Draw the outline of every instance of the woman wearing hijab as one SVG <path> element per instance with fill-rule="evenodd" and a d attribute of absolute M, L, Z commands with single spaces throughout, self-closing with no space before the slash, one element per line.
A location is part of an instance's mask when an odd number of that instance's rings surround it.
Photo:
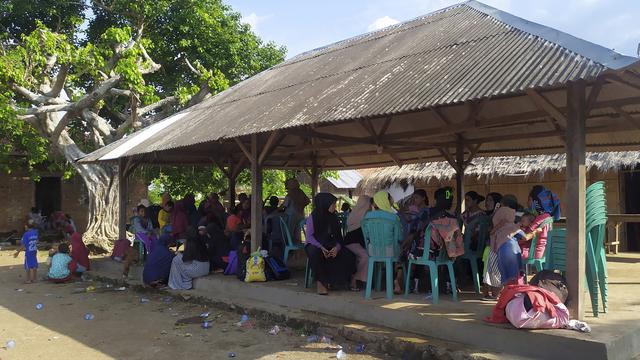
<path fill-rule="evenodd" d="M 168 284 L 171 289 L 178 290 L 188 290 L 193 287 L 192 282 L 194 278 L 205 276 L 209 274 L 210 266 L 206 245 L 194 235 L 189 237 L 185 245 L 184 252 L 178 254 L 173 258 L 171 266 Z"/>
<path fill-rule="evenodd" d="M 168 248 L 168 244 L 170 241 L 170 234 L 163 234 L 156 242 L 153 250 L 149 255 L 144 265 L 143 274 L 143 280 L 144 284 L 153 287 L 161 287 L 167 284 L 169 278 L 172 262 L 174 255 Z"/>
<path fill-rule="evenodd" d="M 538 259 L 542 257 L 545 251 L 548 235 L 550 228 L 549 224 L 541 225 L 545 220 L 553 216 L 559 217 L 559 202 L 553 193 L 541 185 L 535 185 L 532 189 L 529 195 L 529 205 L 531 209 L 536 211 L 537 215 L 531 223 L 523 230 L 529 238 L 533 238 L 534 233 L 537 233 L 537 237 L 536 246 L 534 250 L 534 258 Z M 521 241 L 522 256 L 525 260 L 529 258 L 531 240 L 522 242 Z"/>
<path fill-rule="evenodd" d="M 361 226 L 362 221 L 367 213 L 372 209 L 372 199 L 368 196 L 364 195 L 359 197 L 355 206 L 351 211 L 347 220 L 347 232 L 345 236 L 344 243 L 349 250 L 355 254 L 357 261 L 357 270 L 353 277 L 351 288 L 352 291 L 359 291 L 356 281 L 366 282 L 368 271 L 368 255 Z"/>
<path fill-rule="evenodd" d="M 497 297 L 504 283 L 509 277 L 508 273 L 515 272 L 519 272 L 521 261 L 519 252 L 508 251 L 512 246 L 513 235 L 519 230 L 519 226 L 515 222 L 515 215 L 517 207 L 517 199 L 512 195 L 505 195 L 501 201 L 501 205 L 495 212 L 492 218 L 493 227 L 490 233 L 490 250 L 485 268 L 484 281 L 490 288 L 493 298 Z M 506 244 L 506 248 L 502 247 Z"/>
<path fill-rule="evenodd" d="M 71 257 L 77 264 L 76 272 L 81 273 L 90 270 L 89 252 L 85 244 L 83 243 L 81 233 L 76 232 L 71 235 Z"/>
<path fill-rule="evenodd" d="M 310 265 L 316 277 L 317 283 L 317 291 L 319 295 L 327 295 L 329 287 L 336 286 L 349 283 L 355 271 L 355 255 L 341 245 L 343 240 L 340 225 L 336 213 L 336 206 L 337 198 L 330 193 L 318 193 L 314 199 L 314 210 L 308 218 L 306 224 L 306 240 L 305 251 L 308 257 Z"/>
<path fill-rule="evenodd" d="M 373 202 L 375 210 L 368 212 L 363 219 L 378 219 L 383 218 L 392 221 L 394 224 L 393 232 L 395 239 L 392 240 L 398 243 L 398 249 L 403 239 L 402 225 L 400 219 L 392 205 L 391 195 L 386 191 L 379 191 L 374 195 Z M 403 281 L 401 277 L 402 272 L 398 271 L 394 281 L 394 293 L 398 294 L 402 293 L 401 285 Z"/>
<path fill-rule="evenodd" d="M 175 203 L 170 215 L 171 229 L 174 240 L 183 239 L 186 235 L 186 233 L 189 226 L 189 221 L 184 205 L 184 201 L 179 201 Z"/>

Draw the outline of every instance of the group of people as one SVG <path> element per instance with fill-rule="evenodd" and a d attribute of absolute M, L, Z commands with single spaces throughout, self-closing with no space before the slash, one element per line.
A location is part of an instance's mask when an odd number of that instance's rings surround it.
<path fill-rule="evenodd" d="M 434 194 L 435 205 L 431 206 L 426 191 L 418 188 L 411 196 L 396 203 L 387 191 L 378 191 L 373 197 L 360 196 L 353 208 L 344 206 L 339 213 L 336 208 L 338 199 L 330 193 L 320 193 L 315 196 L 311 213 L 305 220 L 305 210 L 311 201 L 304 193 L 296 180 L 288 180 L 286 184 L 288 193 L 283 202 L 275 195 L 268 198 L 263 207 L 263 229 L 262 248 L 268 250 L 271 255 L 280 256 L 288 241 L 300 242 L 303 229 L 305 234 L 305 250 L 316 281 L 317 293 L 325 295 L 332 289 L 343 287 L 359 292 L 367 282 L 369 250 L 362 227 L 366 219 L 387 219 L 392 226 L 390 233 L 396 246 L 394 252 L 400 263 L 412 258 L 427 256 L 432 259 L 445 252 L 452 259 L 464 253 L 463 232 L 472 232 L 472 249 L 478 250 L 479 231 L 486 231 L 487 244 L 484 250 L 483 269 L 484 294 L 488 298 L 496 298 L 504 284 L 515 283 L 521 281 L 523 261 L 532 251 L 536 258 L 543 255 L 549 230 L 547 218 L 559 216 L 559 204 L 555 195 L 542 186 L 535 186 L 530 193 L 527 208 L 522 207 L 515 196 L 490 193 L 485 197 L 473 191 L 465 193 L 465 211 L 460 214 L 452 210 L 455 192 L 449 187 L 439 188 Z M 218 194 L 212 193 L 196 206 L 195 197 L 189 194 L 174 202 L 168 194 L 163 195 L 161 204 L 155 208 L 145 200 L 140 202 L 131 221 L 131 231 L 146 253 L 143 280 L 148 286 L 176 289 L 191 289 L 193 279 L 215 272 L 224 272 L 228 265 L 230 252 L 235 251 L 246 237 L 251 226 L 251 208 L 249 196 L 240 193 L 237 205 L 225 209 Z M 418 267 L 413 269 L 414 279 L 409 283 L 413 291 L 417 291 L 420 279 L 426 271 Z M 403 272 L 395 270 L 394 293 L 402 293 L 404 284 Z M 129 245 L 123 275 L 127 276 L 135 252 Z M 536 248 L 530 249 L 531 240 L 537 236 Z M 447 282 L 443 281 L 443 291 L 457 291 L 446 286 Z M 430 224 L 430 239 L 425 239 L 425 233 Z M 481 219 L 487 226 L 478 226 Z"/>
<path fill-rule="evenodd" d="M 237 204 L 230 207 L 227 211 L 220 200 L 219 194 L 213 192 L 197 205 L 193 194 L 188 194 L 181 199 L 174 202 L 168 194 L 163 194 L 162 203 L 156 207 L 143 198 L 135 209 L 130 222 L 130 231 L 135 237 L 133 242 L 123 240 L 125 251 L 114 251 L 114 257 L 124 257 L 124 277 L 128 276 L 130 266 L 135 257 L 135 251 L 132 245 L 143 246 L 147 255 L 144 262 L 143 279 L 145 284 L 154 287 L 167 287 L 178 290 L 192 289 L 194 279 L 212 273 L 224 272 L 228 265 L 230 252 L 235 251 L 247 237 L 251 224 L 251 198 L 245 194 L 239 194 Z M 304 216 L 304 209 L 311 202 L 301 189 L 297 180 L 291 179 L 286 182 L 287 195 L 282 203 L 278 197 L 271 196 L 263 208 L 264 233 L 263 237 L 265 250 L 271 243 L 283 251 L 285 243 L 279 218 L 283 218 L 292 235 L 299 232 L 299 225 Z M 183 244 L 185 249 L 179 251 Z"/>
<path fill-rule="evenodd" d="M 398 245 L 395 255 L 401 263 L 409 258 L 418 258 L 424 256 L 427 250 L 429 259 L 434 259 L 444 250 L 450 258 L 454 258 L 464 253 L 462 230 L 471 232 L 471 248 L 478 250 L 479 231 L 487 231 L 488 242 L 485 249 L 483 278 L 485 298 L 495 299 L 506 284 L 522 282 L 524 259 L 528 259 L 531 251 L 535 259 L 543 256 L 550 227 L 549 218 L 559 219 L 560 206 L 557 196 L 542 186 L 534 186 L 529 195 L 527 208 L 521 206 L 515 196 L 490 193 L 485 197 L 473 191 L 465 193 L 466 210 L 458 215 L 452 209 L 454 200 L 453 189 L 449 187 L 440 188 L 434 193 L 435 205 L 430 207 L 426 191 L 419 189 L 410 197 L 396 204 L 386 191 L 379 191 L 372 197 L 360 196 L 354 208 L 345 216 L 339 216 L 336 210 L 337 198 L 327 193 L 321 193 L 315 196 L 313 213 L 306 220 L 306 243 L 305 248 L 311 268 L 315 274 L 318 294 L 324 295 L 340 284 L 349 284 L 350 290 L 359 291 L 367 280 L 369 251 L 362 228 L 365 219 L 385 218 L 394 226 L 390 234 Z M 403 271 L 395 271 L 394 292 L 398 294 L 403 291 Z M 425 271 L 412 271 L 415 275 L 412 289 L 417 292 L 420 275 Z M 431 224 L 430 239 L 425 239 L 425 231 Z M 340 222 L 340 218 L 346 218 L 346 232 Z M 535 249 L 530 249 L 533 237 L 537 238 Z M 478 227 L 479 221 L 485 221 L 488 226 Z M 444 280 L 444 291 L 457 291 L 447 287 Z"/>
<path fill-rule="evenodd" d="M 56 248 L 52 248 L 49 252 L 48 264 L 49 268 L 46 279 L 55 283 L 61 283 L 71 281 L 80 276 L 86 271 L 90 270 L 89 252 L 82 239 L 82 235 L 75 230 L 71 235 L 68 241 L 62 241 Z M 37 255 L 39 236 L 39 225 L 32 219 L 28 219 L 25 228 L 25 232 L 22 237 L 20 246 L 13 257 L 18 257 L 23 250 L 25 254 L 24 266 L 26 273 L 25 283 L 29 284 L 37 282 L 37 276 L 38 262 Z"/>

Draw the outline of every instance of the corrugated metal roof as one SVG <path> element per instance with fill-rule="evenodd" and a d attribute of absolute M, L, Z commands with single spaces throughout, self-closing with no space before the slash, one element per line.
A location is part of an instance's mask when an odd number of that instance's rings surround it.
<path fill-rule="evenodd" d="M 82 161 L 107 160 L 106 153 L 130 156 L 281 129 L 313 124 L 385 116 L 416 111 L 491 97 L 519 94 L 530 88 L 555 88 L 577 79 L 593 79 L 605 70 L 625 67 L 637 60 L 550 28 L 532 23 L 475 1 L 468 1 L 401 24 L 359 36 L 302 54 L 242 82 L 164 121 L 172 124 L 159 128 L 142 130 L 131 139 L 141 135 L 145 141 L 113 145 L 90 155 Z"/>
<path fill-rule="evenodd" d="M 341 189 L 355 189 L 360 181 L 361 181 L 363 177 L 358 171 L 354 170 L 339 170 L 337 173 L 337 178 L 330 177 L 326 179 L 336 187 L 336 188 Z"/>

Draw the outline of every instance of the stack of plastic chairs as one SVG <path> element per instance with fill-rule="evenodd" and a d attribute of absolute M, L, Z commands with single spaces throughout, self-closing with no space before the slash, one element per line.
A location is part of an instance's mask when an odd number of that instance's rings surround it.
<path fill-rule="evenodd" d="M 587 284 L 592 305 L 593 314 L 597 317 L 599 313 L 599 300 L 601 297 L 603 311 L 607 313 L 608 279 L 606 265 L 606 256 L 604 246 L 604 240 L 607 220 L 606 199 L 604 182 L 597 182 L 588 187 L 586 194 L 586 264 L 586 270 Z M 549 237 L 553 242 L 545 268 L 564 272 L 566 268 L 566 229 L 553 229 Z"/>
<path fill-rule="evenodd" d="M 607 218 L 606 191 L 605 185 L 603 181 L 595 183 L 588 187 L 586 194 L 586 238 L 587 242 L 586 247 L 586 271 L 587 279 L 592 305 L 594 316 L 598 316 L 598 300 L 600 294 L 602 301 L 603 312 L 607 313 L 608 282 L 608 278 L 606 266 L 606 255 L 604 246 Z"/>

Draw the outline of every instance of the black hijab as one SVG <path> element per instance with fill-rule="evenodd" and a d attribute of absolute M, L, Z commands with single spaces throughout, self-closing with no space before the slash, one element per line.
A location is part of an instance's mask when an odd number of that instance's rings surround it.
<path fill-rule="evenodd" d="M 208 262 L 209 260 L 207 249 L 206 245 L 204 241 L 204 237 L 199 234 L 194 236 L 190 236 L 187 240 L 183 254 L 183 262 L 197 261 L 202 262 Z"/>
<path fill-rule="evenodd" d="M 314 231 L 314 236 L 319 243 L 326 248 L 330 249 L 336 246 L 336 244 L 342 240 L 342 236 L 338 218 L 336 214 L 329 212 L 329 208 L 335 203 L 337 202 L 337 198 L 333 195 L 329 193 L 318 193 L 314 199 L 314 209 L 311 215 L 312 216 Z"/>

